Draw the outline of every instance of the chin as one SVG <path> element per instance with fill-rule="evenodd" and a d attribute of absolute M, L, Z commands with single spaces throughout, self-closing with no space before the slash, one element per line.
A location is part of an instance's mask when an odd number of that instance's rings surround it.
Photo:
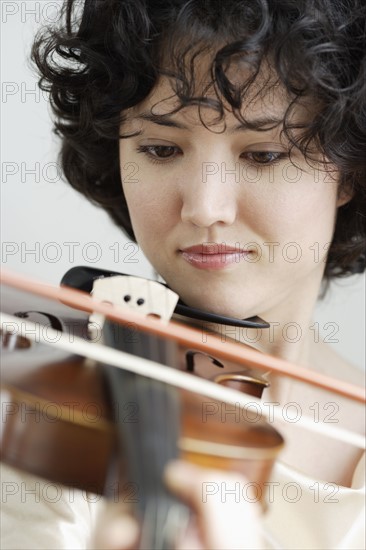
<path fill-rule="evenodd" d="M 233 318 L 242 319 L 260 315 L 259 311 L 267 308 L 262 307 L 267 301 L 262 288 L 258 293 L 258 287 L 254 288 L 249 285 L 243 285 L 242 279 L 228 282 L 227 280 L 212 279 L 204 281 L 200 280 L 189 280 L 176 274 L 173 276 L 169 273 L 164 279 L 172 290 L 177 292 L 183 302 L 189 306 L 194 307 L 212 313 Z"/>
<path fill-rule="evenodd" d="M 232 318 L 242 319 L 258 315 L 258 308 L 254 306 L 254 307 L 248 304 L 239 304 L 237 299 L 230 297 L 226 298 L 217 294 L 204 292 L 203 293 L 185 292 L 180 295 L 182 300 L 189 306 L 197 308 L 207 312 L 228 317 L 234 317 Z"/>

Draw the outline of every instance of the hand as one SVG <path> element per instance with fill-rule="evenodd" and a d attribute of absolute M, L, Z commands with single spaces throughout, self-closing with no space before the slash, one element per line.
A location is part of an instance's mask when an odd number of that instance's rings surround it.
<path fill-rule="evenodd" d="M 246 549 L 254 550 L 263 548 L 263 542 L 261 536 L 261 507 L 249 493 L 247 499 L 243 497 L 243 488 L 249 483 L 242 475 L 235 473 L 230 473 L 202 468 L 183 461 L 174 461 L 169 464 L 165 473 L 165 482 L 169 489 L 192 509 L 193 513 L 191 522 L 185 532 L 178 535 L 176 546 L 176 550 L 225 550 Z M 93 548 L 97 550 L 131 550 L 136 548 L 139 530 L 138 525 L 125 508 L 118 504 L 108 503 L 104 514 L 100 517 Z"/>
<path fill-rule="evenodd" d="M 194 512 L 190 526 L 177 542 L 177 550 L 224 550 L 247 549 L 254 550 L 263 548 L 263 543 L 261 535 L 261 517 L 262 510 L 254 495 L 248 490 L 247 498 L 245 498 L 246 493 L 242 488 L 249 488 L 247 479 L 238 473 L 213 470 L 198 467 L 184 461 L 176 461 L 169 464 L 166 470 L 165 481 L 170 490 L 191 507 Z"/>

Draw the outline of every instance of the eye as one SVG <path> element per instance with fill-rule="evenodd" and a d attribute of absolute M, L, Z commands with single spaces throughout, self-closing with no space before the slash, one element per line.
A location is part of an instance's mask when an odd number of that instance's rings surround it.
<path fill-rule="evenodd" d="M 156 145 L 141 145 L 137 148 L 137 152 L 140 153 L 146 154 L 152 162 L 166 162 L 174 158 L 181 153 L 180 149 L 174 146 Z"/>
<path fill-rule="evenodd" d="M 281 159 L 288 158 L 288 153 L 284 152 L 260 151 L 256 152 L 249 152 L 245 153 L 246 158 L 253 162 L 257 164 L 266 165 L 272 164 Z"/>

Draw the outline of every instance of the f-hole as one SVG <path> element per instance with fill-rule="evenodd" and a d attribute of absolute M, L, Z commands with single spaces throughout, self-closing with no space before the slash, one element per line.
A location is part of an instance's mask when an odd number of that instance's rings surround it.
<path fill-rule="evenodd" d="M 224 366 L 221 362 L 210 355 L 203 352 L 190 350 L 186 352 L 186 368 L 187 372 L 195 373 L 194 372 L 194 362 L 195 364 L 194 357 L 198 354 L 203 355 L 209 358 L 214 365 L 220 368 L 224 368 Z"/>

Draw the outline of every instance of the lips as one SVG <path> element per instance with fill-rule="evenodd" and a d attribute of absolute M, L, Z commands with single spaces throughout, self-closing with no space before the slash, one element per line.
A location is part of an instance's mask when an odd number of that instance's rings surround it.
<path fill-rule="evenodd" d="M 202 269 L 222 269 L 227 268 L 244 260 L 251 251 L 235 246 L 226 245 L 223 243 L 203 243 L 201 244 L 192 246 L 180 250 L 183 259 L 193 266 Z"/>
<path fill-rule="evenodd" d="M 196 245 L 186 248 L 182 249 L 182 252 L 188 253 L 210 255 L 223 254 L 240 253 L 247 252 L 247 251 L 237 246 L 228 246 L 223 243 L 217 244 L 219 243 L 201 243 L 203 244 Z"/>

